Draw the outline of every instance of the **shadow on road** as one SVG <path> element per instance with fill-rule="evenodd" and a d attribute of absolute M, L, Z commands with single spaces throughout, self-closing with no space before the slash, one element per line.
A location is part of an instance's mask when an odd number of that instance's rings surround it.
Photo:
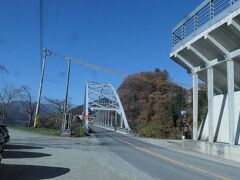
<path fill-rule="evenodd" d="M 96 131 L 91 125 L 89 128 L 89 133 L 98 134 L 103 133 L 107 133 L 112 132 L 112 133 L 116 131 L 113 130 L 104 130 L 106 129 L 102 130 L 102 128 L 100 131 Z"/>
<path fill-rule="evenodd" d="M 26 158 L 34 158 L 47 157 L 52 155 L 50 154 L 36 152 L 32 152 L 16 151 L 7 151 L 7 150 L 3 152 L 3 159 L 11 159 Z"/>
<path fill-rule="evenodd" d="M 25 165 L 19 165 L 1 164 L 0 167 L 0 179 L 7 180 L 21 180 L 19 179 L 29 180 L 48 179 L 57 177 L 65 174 L 70 172 L 70 169 L 68 168 L 54 167 L 45 166 Z"/>
<path fill-rule="evenodd" d="M 113 130 L 106 130 L 105 131 L 95 132 L 97 131 L 92 132 L 95 134 L 104 133 L 115 133 L 115 131 Z"/>
<path fill-rule="evenodd" d="M 43 149 L 43 147 L 29 146 L 30 145 L 25 146 L 27 145 L 20 145 L 12 144 L 8 144 L 4 146 L 4 149 Z"/>

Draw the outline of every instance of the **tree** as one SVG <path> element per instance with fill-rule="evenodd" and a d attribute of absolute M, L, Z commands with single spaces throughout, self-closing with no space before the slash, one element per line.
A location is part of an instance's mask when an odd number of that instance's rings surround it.
<path fill-rule="evenodd" d="M 32 124 L 35 110 L 36 106 L 36 103 L 31 92 L 31 89 L 26 86 L 21 86 L 19 90 L 19 94 L 21 102 L 22 105 L 28 115 L 29 119 L 28 120 L 28 126 L 29 128 Z"/>
<path fill-rule="evenodd" d="M 45 97 L 45 101 L 49 104 L 53 106 L 57 111 L 58 112 L 46 117 L 42 117 L 41 120 L 41 125 L 42 127 L 53 128 L 57 128 L 61 127 L 62 122 L 64 117 L 64 111 L 65 101 L 60 99 L 50 98 Z M 68 102 L 67 108 L 67 112 L 71 107 L 71 104 L 72 103 Z"/>
<path fill-rule="evenodd" d="M 65 102 L 66 101 L 52 98 L 49 98 L 45 97 L 45 99 L 47 102 L 48 103 L 54 106 L 54 107 L 58 112 L 59 113 L 63 116 L 64 114 L 64 108 Z"/>
<path fill-rule="evenodd" d="M 10 107 L 12 102 L 17 99 L 19 93 L 17 92 L 20 92 L 16 89 L 10 88 L 11 87 L 6 87 L 2 89 L 0 93 L 0 112 L 1 118 L 3 123 L 5 123 L 6 118 L 7 118 Z"/>
<path fill-rule="evenodd" d="M 171 82 L 170 76 L 168 71 L 157 68 L 153 71 L 147 72 L 142 72 L 137 74 L 129 75 L 123 82 L 120 86 L 118 90 L 119 95 L 129 122 L 130 127 L 141 136 L 150 137 L 161 137 L 165 138 L 176 137 L 180 138 L 181 136 L 179 123 L 181 118 L 180 114 L 181 110 L 186 108 L 186 95 L 187 91 L 183 88 Z"/>

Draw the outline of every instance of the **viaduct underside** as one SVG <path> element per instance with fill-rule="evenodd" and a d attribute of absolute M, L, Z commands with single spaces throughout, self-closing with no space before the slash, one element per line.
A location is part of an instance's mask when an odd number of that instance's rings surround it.
<path fill-rule="evenodd" d="M 212 143 L 216 142 L 223 143 L 227 143 L 231 145 L 236 145 L 240 144 L 239 136 L 240 134 L 240 0 L 206 0 L 175 28 L 172 35 L 173 39 L 173 47 L 170 56 L 174 61 L 186 69 L 193 78 L 193 140 L 204 140 Z M 208 104 L 208 111 L 206 119 L 204 119 L 202 123 L 198 124 L 198 103 L 199 79 L 207 84 Z"/>

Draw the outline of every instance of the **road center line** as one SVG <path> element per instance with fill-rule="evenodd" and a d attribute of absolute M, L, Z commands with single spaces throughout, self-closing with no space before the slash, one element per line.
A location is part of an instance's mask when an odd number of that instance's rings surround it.
<path fill-rule="evenodd" d="M 195 167 L 194 167 L 191 165 L 186 164 L 182 162 L 177 161 L 166 157 L 154 152 L 149 150 L 150 149 L 140 147 L 135 145 L 135 144 L 129 142 L 121 139 L 122 138 L 114 137 L 115 138 L 122 142 L 131 146 L 143 152 L 147 153 L 164 160 L 176 165 L 183 168 L 192 170 L 193 171 L 199 172 L 201 173 L 210 175 L 218 178 L 224 180 L 229 180 L 231 179 L 217 174 L 215 173 L 210 172 L 206 170 Z"/>

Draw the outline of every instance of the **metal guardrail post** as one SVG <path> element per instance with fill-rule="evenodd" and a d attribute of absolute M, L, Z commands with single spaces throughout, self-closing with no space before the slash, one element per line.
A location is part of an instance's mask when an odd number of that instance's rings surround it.
<path fill-rule="evenodd" d="M 183 40 L 190 34 L 187 33 L 186 35 L 186 30 L 189 26 L 193 26 L 193 24 L 191 23 L 194 23 L 194 31 L 196 31 L 201 26 L 207 22 L 211 21 L 213 19 L 220 14 L 225 10 L 229 8 L 229 10 L 231 13 L 233 9 L 232 7 L 238 2 L 240 2 L 240 0 L 218 0 L 220 1 L 213 0 L 209 0 L 202 3 L 197 9 L 192 12 L 191 16 L 190 16 L 184 20 L 183 21 L 183 22 L 176 27 L 172 34 L 172 43 L 173 47 Z M 194 17 L 194 22 L 189 23 L 191 24 L 185 24 L 192 18 Z M 206 16 L 210 17 L 208 18 L 210 19 L 206 19 Z M 199 22 L 199 20 L 203 21 L 205 22 Z"/>
<path fill-rule="evenodd" d="M 182 41 L 185 37 L 185 24 L 183 24 L 182 27 Z"/>
<path fill-rule="evenodd" d="M 176 38 L 175 40 L 176 36 L 175 38 L 175 33 L 173 33 L 172 36 L 172 47 L 174 47 L 176 43 Z"/>
<path fill-rule="evenodd" d="M 213 19 L 215 15 L 214 6 L 215 2 L 214 4 L 214 0 L 211 0 L 210 3 L 210 19 Z"/>
<path fill-rule="evenodd" d="M 195 32 L 198 28 L 198 16 L 199 15 L 195 14 L 194 21 L 194 30 Z"/>

